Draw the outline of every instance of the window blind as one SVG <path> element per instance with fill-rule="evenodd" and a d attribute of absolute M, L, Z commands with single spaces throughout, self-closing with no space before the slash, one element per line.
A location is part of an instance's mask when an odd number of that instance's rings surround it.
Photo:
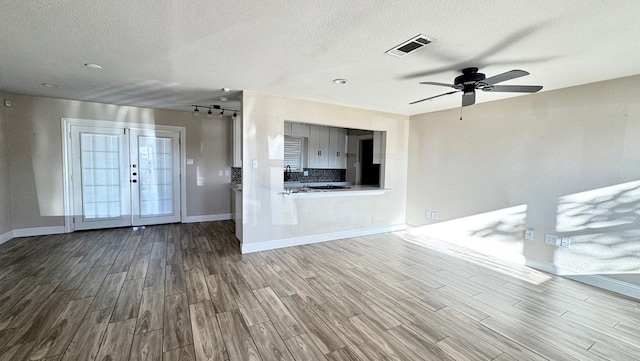
<path fill-rule="evenodd" d="M 284 168 L 288 165 L 290 166 L 292 171 L 302 171 L 303 164 L 302 163 L 302 153 L 303 142 L 302 138 L 297 138 L 285 136 L 284 143 Z"/>

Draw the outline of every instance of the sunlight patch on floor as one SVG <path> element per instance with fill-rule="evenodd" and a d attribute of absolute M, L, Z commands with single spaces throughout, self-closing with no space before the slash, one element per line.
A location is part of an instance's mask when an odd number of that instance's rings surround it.
<path fill-rule="evenodd" d="M 542 272 L 523 266 L 525 260 L 523 254 L 524 241 L 522 238 L 526 219 L 527 205 L 519 205 L 503 209 L 424 226 L 416 227 L 396 234 L 407 241 L 419 245 L 432 248 L 438 251 L 525 281 L 534 284 L 540 284 L 552 278 Z"/>

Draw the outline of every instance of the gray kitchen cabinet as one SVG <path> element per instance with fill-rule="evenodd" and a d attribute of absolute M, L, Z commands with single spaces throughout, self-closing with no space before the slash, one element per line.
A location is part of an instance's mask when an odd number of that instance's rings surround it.
<path fill-rule="evenodd" d="M 295 137 L 303 137 L 308 138 L 310 135 L 310 126 L 307 124 L 287 122 L 284 122 L 284 135 Z"/>
<path fill-rule="evenodd" d="M 329 144 L 330 128 L 326 126 L 310 125 L 309 139 L 308 144 L 308 168 L 329 168 Z"/>
<path fill-rule="evenodd" d="M 240 115 L 236 116 L 237 117 L 232 117 L 232 144 L 231 161 L 232 167 L 242 167 L 242 141 L 243 137 L 242 126 L 242 120 Z"/>
<path fill-rule="evenodd" d="M 346 169 L 347 165 L 346 151 L 347 143 L 347 130 L 343 128 L 335 128 L 331 127 L 329 134 L 329 151 L 328 168 L 337 169 Z"/>
<path fill-rule="evenodd" d="M 338 128 L 323 126 L 309 125 L 308 160 L 308 168 L 344 169 L 346 169 L 346 144 L 347 130 L 343 128 Z"/>

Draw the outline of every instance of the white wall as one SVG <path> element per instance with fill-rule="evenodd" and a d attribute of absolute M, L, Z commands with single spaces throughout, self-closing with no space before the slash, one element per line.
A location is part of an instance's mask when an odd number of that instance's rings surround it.
<path fill-rule="evenodd" d="M 184 179 L 187 184 L 187 216 L 226 215 L 230 213 L 230 176 L 218 177 L 218 170 L 230 170 L 229 143 L 230 121 L 228 117 L 222 119 L 201 117 L 195 118 L 191 113 L 131 107 L 2 93 L 2 98 L 13 100 L 13 107 L 3 109 L 5 127 L 0 132 L 7 149 L 0 159 L 0 167 L 7 158 L 8 164 L 9 191 L 11 195 L 11 228 L 17 229 L 63 225 L 63 182 L 61 128 L 61 118 L 74 118 L 181 126 L 186 128 L 186 138 L 187 158 L 194 159 L 194 165 L 187 165 L 187 173 Z M 7 175 L 0 170 L 0 198 Z M 0 220 L 8 218 L 2 214 L 0 206 Z"/>
<path fill-rule="evenodd" d="M 490 253 L 516 253 L 531 258 L 552 263 L 557 267 L 579 274 L 626 274 L 625 280 L 633 279 L 640 285 L 640 133 L 640 76 L 626 78 L 480 104 L 463 109 L 463 120 L 459 120 L 460 109 L 424 114 L 411 117 L 408 182 L 407 223 L 423 226 L 424 233 L 450 238 L 457 242 Z M 543 241 L 545 233 L 570 236 L 574 242 L 570 249 L 548 246 Z M 526 226 L 536 230 L 535 241 L 523 241 L 523 231 Z M 424 218 L 425 210 L 439 210 L 439 221 Z M 481 93 L 478 97 L 491 97 Z"/>
<path fill-rule="evenodd" d="M 408 117 L 368 110 L 248 92 L 243 93 L 243 230 L 244 244 L 281 240 L 320 234 L 387 227 L 405 224 L 405 215 L 408 132 L 409 128 Z M 284 120 L 349 128 L 387 131 L 385 186 L 394 190 L 382 195 L 356 196 L 352 197 L 301 199 L 286 199 L 279 193 L 283 191 L 283 143 Z M 254 160 L 258 160 L 258 169 L 251 168 Z"/>

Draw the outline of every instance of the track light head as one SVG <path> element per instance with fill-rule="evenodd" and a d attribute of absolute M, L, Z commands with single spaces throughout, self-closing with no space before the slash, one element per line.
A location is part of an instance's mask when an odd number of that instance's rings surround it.
<path fill-rule="evenodd" d="M 210 119 L 212 116 L 212 108 L 209 108 L 208 113 L 207 111 L 207 115 Z"/>
<path fill-rule="evenodd" d="M 199 111 L 198 106 L 195 106 L 195 108 L 193 112 L 193 115 L 197 117 L 198 115 L 199 117 Z"/>
<path fill-rule="evenodd" d="M 235 118 L 237 117 L 237 111 L 234 111 L 233 116 L 232 114 L 233 118 Z"/>
<path fill-rule="evenodd" d="M 219 117 L 222 118 L 224 115 L 224 109 L 221 109 L 223 110 L 219 113 Z"/>

